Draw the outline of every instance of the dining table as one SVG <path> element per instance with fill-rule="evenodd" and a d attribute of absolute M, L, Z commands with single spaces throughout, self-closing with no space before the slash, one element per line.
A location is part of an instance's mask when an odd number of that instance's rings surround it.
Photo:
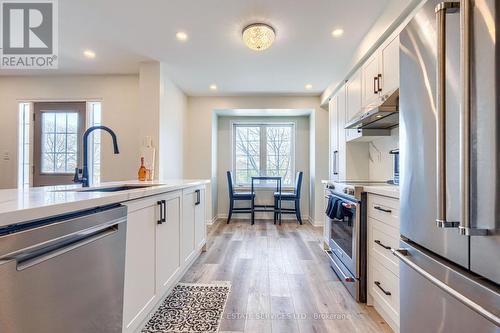
<path fill-rule="evenodd" d="M 251 187 L 252 199 L 251 208 L 252 212 L 251 217 L 251 224 L 253 225 L 255 222 L 255 212 L 273 212 L 274 214 L 278 214 L 278 222 L 281 226 L 281 205 L 282 183 L 282 176 L 252 176 L 251 179 Z M 261 182 L 265 182 L 267 186 L 268 181 L 276 182 L 276 191 L 278 194 L 278 205 L 263 205 L 262 204 L 258 205 L 255 204 L 255 188 L 259 188 L 261 186 L 256 186 L 255 181 Z M 274 200 L 274 194 L 273 197 Z"/>

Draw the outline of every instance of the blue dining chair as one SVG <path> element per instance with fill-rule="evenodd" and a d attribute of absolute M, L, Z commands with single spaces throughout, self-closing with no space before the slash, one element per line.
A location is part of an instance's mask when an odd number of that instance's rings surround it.
<path fill-rule="evenodd" d="M 231 217 L 233 213 L 250 213 L 252 221 L 254 220 L 254 211 L 253 204 L 254 200 L 251 200 L 255 197 L 255 193 L 247 192 L 238 192 L 234 191 L 233 177 L 231 171 L 227 171 L 227 175 L 229 198 L 229 210 L 228 215 L 227 224 L 229 224 Z M 251 201 L 251 207 L 241 207 L 235 208 L 234 205 L 236 201 Z"/>
<path fill-rule="evenodd" d="M 302 222 L 300 208 L 301 189 L 303 174 L 302 170 L 301 172 L 297 172 L 296 177 L 294 192 L 281 192 L 281 197 L 279 192 L 274 192 L 274 205 L 275 209 L 274 218 L 274 222 L 275 224 L 280 214 L 278 211 L 279 204 L 280 197 L 282 201 L 294 201 L 294 208 L 283 208 L 281 202 L 281 214 L 295 214 L 298 221 L 302 226 Z"/>

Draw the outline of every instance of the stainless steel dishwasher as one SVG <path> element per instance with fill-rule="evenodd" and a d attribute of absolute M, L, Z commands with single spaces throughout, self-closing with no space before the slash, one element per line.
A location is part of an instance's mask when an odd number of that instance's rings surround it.
<path fill-rule="evenodd" d="M 126 233 L 126 220 L 127 208 L 123 206 L 113 206 L 0 228 L 0 333 L 18 333 L 35 332 L 39 333 L 122 332 L 122 319 Z"/>

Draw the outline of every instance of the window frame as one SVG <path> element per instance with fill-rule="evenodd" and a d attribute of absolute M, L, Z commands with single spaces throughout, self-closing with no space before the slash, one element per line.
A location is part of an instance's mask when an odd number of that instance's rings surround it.
<path fill-rule="evenodd" d="M 294 186 L 296 173 L 295 167 L 296 163 L 296 129 L 297 125 L 296 121 L 230 121 L 231 135 L 231 156 L 232 162 L 231 169 L 234 175 L 236 175 L 236 138 L 235 131 L 237 127 L 244 127 L 249 126 L 260 127 L 260 139 L 259 162 L 260 176 L 266 176 L 267 170 L 267 127 L 276 127 L 280 126 L 285 127 L 290 127 L 292 132 L 291 137 L 291 147 L 290 151 L 291 157 L 291 168 L 290 183 L 282 183 L 282 187 L 289 187 Z M 242 187 L 247 187 L 251 185 L 251 183 L 235 183 L 235 186 Z M 275 187 L 275 183 L 269 183 L 267 184 L 261 184 L 260 187 Z"/>

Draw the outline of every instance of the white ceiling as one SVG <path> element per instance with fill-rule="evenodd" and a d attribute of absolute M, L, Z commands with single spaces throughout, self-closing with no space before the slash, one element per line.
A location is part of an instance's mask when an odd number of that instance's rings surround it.
<path fill-rule="evenodd" d="M 165 62 L 171 79 L 189 95 L 294 94 L 319 94 L 333 81 L 342 79 L 348 71 L 352 58 L 366 34 L 375 27 L 378 18 L 389 12 L 401 12 L 411 0 L 193 0 L 59 0 L 59 27 L 60 69 L 56 71 L 42 71 L 35 74 L 85 74 L 138 73 L 139 61 L 154 60 Z M 262 52 L 255 52 L 246 48 L 241 41 L 241 31 L 244 26 L 257 21 L 262 21 L 272 25 L 277 31 L 276 43 L 269 49 Z M 188 32 L 189 40 L 182 44 L 174 38 L 177 31 Z M 97 56 L 94 60 L 86 59 L 81 52 L 87 48 L 94 50 Z M 341 38 L 332 38 L 331 31 L 335 28 L 342 28 L 345 32 Z M 211 84 L 217 84 L 218 90 L 215 94 L 207 88 Z M 306 91 L 304 86 L 307 82 L 313 85 L 312 91 Z M 19 74 L 11 71 L 2 71 L 0 74 Z"/>

